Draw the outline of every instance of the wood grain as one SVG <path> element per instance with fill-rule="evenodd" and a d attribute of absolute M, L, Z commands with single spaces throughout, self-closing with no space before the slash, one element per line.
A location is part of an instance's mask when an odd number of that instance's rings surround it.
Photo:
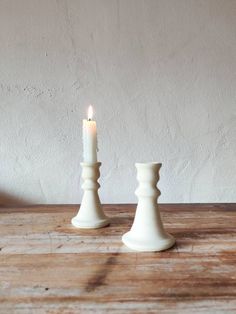
<path fill-rule="evenodd" d="M 177 245 L 166 252 L 152 253 L 139 253 L 131 251 L 122 244 L 120 236 L 131 227 L 136 205 L 104 205 L 105 212 L 112 218 L 110 227 L 94 230 L 78 230 L 71 226 L 70 220 L 79 208 L 73 205 L 36 206 L 17 208 L 0 208 L 0 313 L 7 313 L 158 313 L 236 313 L 236 204 L 187 204 L 183 205 L 160 205 L 164 224 L 167 230 L 177 238 Z"/>

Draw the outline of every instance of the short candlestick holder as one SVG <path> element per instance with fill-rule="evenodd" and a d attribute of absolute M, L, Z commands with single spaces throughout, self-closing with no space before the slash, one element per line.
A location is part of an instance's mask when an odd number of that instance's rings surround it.
<path fill-rule="evenodd" d="M 173 246 L 175 242 L 174 237 L 169 234 L 164 230 L 158 206 L 157 200 L 161 193 L 156 186 L 159 179 L 159 171 L 161 167 L 161 163 L 136 163 L 135 165 L 137 169 L 137 180 L 139 181 L 139 185 L 135 193 L 138 198 L 138 203 L 134 221 L 130 231 L 123 235 L 122 240 L 125 245 L 133 250 L 142 251 L 160 251 L 165 250 Z"/>
<path fill-rule="evenodd" d="M 99 197 L 98 192 L 100 185 L 97 181 L 100 177 L 100 173 L 99 169 L 101 165 L 101 162 L 94 163 L 81 163 L 82 169 L 82 177 L 83 181 L 82 188 L 84 190 L 84 194 L 82 200 L 80 208 L 77 215 L 71 220 L 72 225 L 78 228 L 100 228 L 105 226 L 109 224 L 110 222 L 109 218 L 104 214 L 100 201 Z"/>

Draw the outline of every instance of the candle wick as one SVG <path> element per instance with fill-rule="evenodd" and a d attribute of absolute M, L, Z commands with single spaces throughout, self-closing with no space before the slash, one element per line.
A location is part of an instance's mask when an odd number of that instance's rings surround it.
<path fill-rule="evenodd" d="M 88 121 L 91 121 L 93 119 L 89 118 Z"/>

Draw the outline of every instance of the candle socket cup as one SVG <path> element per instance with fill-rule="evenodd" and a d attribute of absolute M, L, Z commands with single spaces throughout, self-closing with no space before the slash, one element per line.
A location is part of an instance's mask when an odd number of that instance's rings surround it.
<path fill-rule="evenodd" d="M 83 181 L 82 188 L 84 192 L 80 208 L 77 215 L 71 220 L 72 225 L 78 228 L 100 228 L 105 226 L 109 224 L 110 222 L 109 218 L 104 214 L 100 201 L 99 197 L 98 192 L 100 185 L 97 181 L 100 177 L 100 173 L 99 169 L 101 165 L 101 162 L 94 163 L 81 163 L 82 169 L 82 177 Z"/>
<path fill-rule="evenodd" d="M 125 233 L 122 238 L 123 243 L 130 248 L 137 251 L 160 251 L 165 250 L 173 246 L 175 242 L 174 237 L 169 234 L 164 230 L 158 206 L 157 200 L 161 193 L 156 186 L 159 179 L 159 171 L 162 165 L 158 163 L 136 163 L 135 165 L 137 169 L 137 178 L 139 185 L 135 193 L 139 199 L 133 224 L 129 232 Z"/>

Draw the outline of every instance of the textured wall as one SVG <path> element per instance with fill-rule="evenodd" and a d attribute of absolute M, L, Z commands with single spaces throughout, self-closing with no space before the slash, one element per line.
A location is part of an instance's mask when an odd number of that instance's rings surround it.
<path fill-rule="evenodd" d="M 94 105 L 99 134 L 99 159 L 103 162 L 100 194 L 103 202 L 136 202 L 134 192 L 136 185 L 134 161 L 163 161 L 160 186 L 162 193 L 160 202 L 236 202 L 236 1 L 198 0 L 194 1 L 106 0 L 95 1 L 61 0 L 0 0 L 0 128 L 1 132 L 0 147 L 0 203 L 21 202 L 50 203 L 69 203 L 80 202 L 80 163 L 82 156 L 81 123 L 89 103 Z"/>

